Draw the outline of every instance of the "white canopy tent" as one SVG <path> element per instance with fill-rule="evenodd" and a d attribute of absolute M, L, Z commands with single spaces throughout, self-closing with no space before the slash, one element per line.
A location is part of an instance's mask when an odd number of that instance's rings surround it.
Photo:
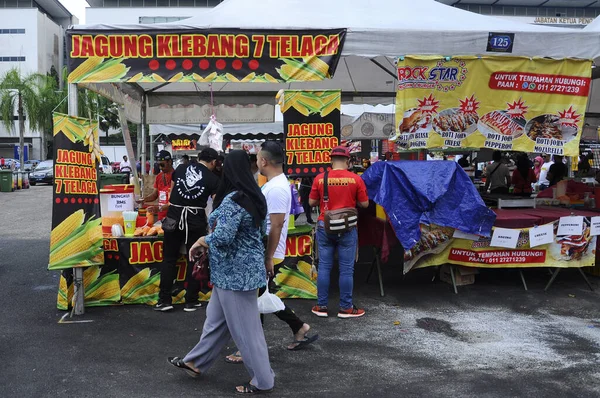
<path fill-rule="evenodd" d="M 128 31 L 184 29 L 188 30 L 226 28 L 247 29 L 285 29 L 289 30 L 343 28 L 348 30 L 340 62 L 333 78 L 327 81 L 283 84 L 261 83 L 212 83 L 217 116 L 222 123 L 271 122 L 274 109 L 274 95 L 280 88 L 299 89 L 342 89 L 344 103 L 390 104 L 395 96 L 395 75 L 394 58 L 408 54 L 469 55 L 485 54 L 489 32 L 515 33 L 512 55 L 527 56 L 594 58 L 600 55 L 600 36 L 596 32 L 538 26 L 476 14 L 429 0 L 381 0 L 375 1 L 353 0 L 263 0 L 256 2 L 241 0 L 227 0 L 202 16 L 173 23 L 146 25 L 86 25 L 73 27 L 78 30 L 124 32 Z M 134 122 L 140 123 L 140 110 L 145 95 L 147 123 L 206 123 L 211 112 L 208 83 L 158 83 L 104 84 L 86 85 L 97 91 L 113 93 L 110 98 L 125 105 L 128 117 Z"/>

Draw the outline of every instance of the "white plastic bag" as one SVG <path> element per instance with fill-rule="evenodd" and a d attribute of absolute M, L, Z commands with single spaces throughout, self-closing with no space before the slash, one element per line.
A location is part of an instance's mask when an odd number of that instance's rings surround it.
<path fill-rule="evenodd" d="M 258 297 L 258 309 L 259 313 L 263 314 L 274 313 L 285 309 L 285 305 L 281 299 L 277 296 L 275 294 L 271 294 L 268 290 L 268 282 L 267 284 L 267 289 L 262 295 Z"/>

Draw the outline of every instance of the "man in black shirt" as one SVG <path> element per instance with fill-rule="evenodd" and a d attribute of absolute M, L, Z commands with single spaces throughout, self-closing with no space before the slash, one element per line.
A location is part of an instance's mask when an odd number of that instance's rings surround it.
<path fill-rule="evenodd" d="M 180 255 L 180 246 L 185 243 L 187 254 L 194 242 L 207 233 L 207 222 L 205 208 L 208 200 L 215 192 L 219 183 L 219 178 L 213 173 L 220 155 L 213 149 L 208 148 L 201 151 L 198 158 L 199 162 L 186 165 L 182 164 L 173 172 L 170 200 L 167 217 L 164 222 L 168 223 L 172 219 L 175 223 L 174 231 L 169 232 L 165 230 L 163 249 L 163 268 L 161 272 L 159 302 L 155 305 L 154 310 L 161 311 L 168 311 L 173 309 L 172 302 L 172 289 L 176 263 Z M 186 290 L 184 311 L 192 312 L 202 305 L 198 301 L 199 282 L 192 278 L 192 271 L 193 263 L 188 261 L 186 276 L 187 286 Z"/>
<path fill-rule="evenodd" d="M 550 181 L 549 186 L 554 186 L 560 181 L 567 177 L 568 172 L 568 168 L 563 162 L 563 156 L 555 155 L 553 156 L 554 164 L 551 165 L 548 171 L 547 178 Z"/>

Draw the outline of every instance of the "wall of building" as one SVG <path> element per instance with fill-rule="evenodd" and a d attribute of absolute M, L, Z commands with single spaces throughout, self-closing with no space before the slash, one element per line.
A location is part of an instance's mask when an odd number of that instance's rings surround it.
<path fill-rule="evenodd" d="M 192 7 L 169 7 L 139 8 L 132 7 L 130 8 L 86 8 L 86 25 L 101 24 L 140 24 L 140 17 L 145 19 L 148 17 L 155 18 L 154 22 L 146 20 L 146 23 L 150 23 L 169 22 L 169 20 L 163 20 L 159 18 L 186 18 L 198 16 L 206 14 L 212 8 Z"/>
<path fill-rule="evenodd" d="M 0 63 L 0 75 L 2 75 L 15 66 L 25 73 L 38 72 L 38 14 L 40 14 L 36 8 L 30 9 L 0 9 L 0 51 L 0 57 L 2 57 Z M 25 60 L 19 60 L 5 61 L 6 57 L 25 57 Z M 11 30 L 19 30 L 20 33 L 5 33 L 6 29 Z M 24 28 L 24 33 L 21 33 Z"/>
<path fill-rule="evenodd" d="M 12 9 L 0 8 L 0 77 L 12 68 L 18 68 L 23 75 L 34 73 L 48 73 L 53 65 L 59 73 L 63 66 L 63 40 L 64 32 L 63 28 L 37 9 Z M 27 121 L 25 127 L 25 137 L 31 140 L 33 146 L 30 152 L 30 158 L 39 160 L 42 156 L 40 132 L 30 130 Z M 8 130 L 0 124 L 0 145 L 5 151 L 7 145 L 18 142 L 18 122 L 14 121 L 14 130 Z"/>

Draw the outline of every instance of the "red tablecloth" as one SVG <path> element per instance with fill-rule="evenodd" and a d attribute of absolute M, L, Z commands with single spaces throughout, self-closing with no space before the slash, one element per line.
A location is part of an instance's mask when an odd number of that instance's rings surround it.
<path fill-rule="evenodd" d="M 561 217 L 568 216 L 572 214 L 589 217 L 596 216 L 600 216 L 599 212 L 587 210 L 579 210 L 560 208 L 543 207 L 534 209 L 493 209 L 497 216 L 494 226 L 505 228 L 527 228 L 536 225 L 541 225 L 556 221 Z"/>
<path fill-rule="evenodd" d="M 543 207 L 534 209 L 493 209 L 497 216 L 494 226 L 505 228 L 528 228 L 537 225 L 541 225 L 556 221 L 561 217 L 573 214 L 587 217 L 600 216 L 600 212 L 585 210 L 577 210 L 558 208 Z M 381 249 L 381 258 L 383 262 L 387 262 L 391 248 L 400 244 L 390 223 L 382 220 L 375 216 L 374 205 L 371 209 L 359 210 L 359 221 L 358 226 L 359 246 L 372 246 Z"/>
<path fill-rule="evenodd" d="M 358 232 L 359 240 L 359 246 L 372 246 L 381 249 L 381 258 L 382 262 L 387 262 L 391 248 L 399 244 L 399 242 L 392 227 L 388 221 L 384 221 L 376 217 L 374 211 L 374 205 L 373 209 L 359 210 Z"/>

